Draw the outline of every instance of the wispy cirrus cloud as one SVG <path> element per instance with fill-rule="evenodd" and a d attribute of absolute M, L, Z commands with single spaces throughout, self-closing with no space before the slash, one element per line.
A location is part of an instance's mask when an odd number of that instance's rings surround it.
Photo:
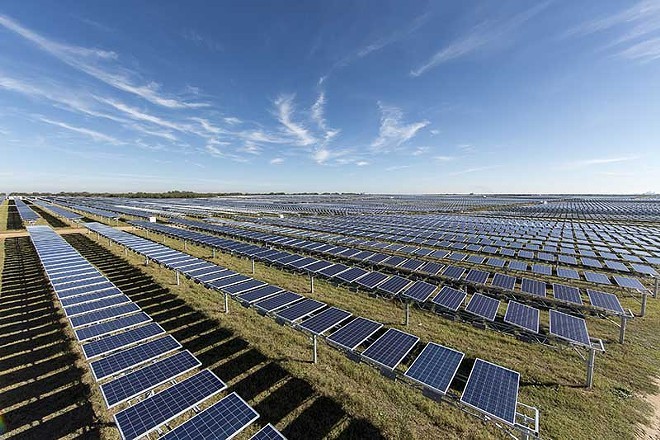
<path fill-rule="evenodd" d="M 276 115 L 277 119 L 281 125 L 284 132 L 291 137 L 293 144 L 300 146 L 309 146 L 317 142 L 317 140 L 303 124 L 293 120 L 293 114 L 295 109 L 294 100 L 294 95 L 290 94 L 282 94 L 274 102 L 276 109 Z"/>
<path fill-rule="evenodd" d="M 481 22 L 472 27 L 467 33 L 456 38 L 443 47 L 423 63 L 410 71 L 410 76 L 417 77 L 438 66 L 444 63 L 467 56 L 485 48 L 498 42 L 511 34 L 525 23 L 543 10 L 550 4 L 546 1 L 538 4 L 510 18 L 498 21 L 494 20 L 490 20 Z"/>
<path fill-rule="evenodd" d="M 642 0 L 616 13 L 589 20 L 571 29 L 564 34 L 564 38 L 573 37 L 582 37 L 607 31 L 611 32 L 617 32 L 616 37 L 601 49 L 612 52 L 619 58 L 649 62 L 660 58 L 660 2 L 653 0 Z"/>
<path fill-rule="evenodd" d="M 433 159 L 439 162 L 448 162 L 452 161 L 456 159 L 454 156 L 438 155 L 439 156 L 434 156 Z"/>
<path fill-rule="evenodd" d="M 634 161 L 640 159 L 640 156 L 636 155 L 631 155 L 627 156 L 612 157 L 600 158 L 594 158 L 582 160 L 572 161 L 564 163 L 561 168 L 566 169 L 576 169 L 588 167 L 599 166 Z"/>
<path fill-rule="evenodd" d="M 451 176 L 455 176 L 468 174 L 495 169 L 500 167 L 500 165 L 490 165 L 492 166 L 488 166 L 474 167 L 465 169 L 452 172 L 447 175 Z"/>
<path fill-rule="evenodd" d="M 381 113 L 379 135 L 370 145 L 372 151 L 383 152 L 389 152 L 397 149 L 411 139 L 422 129 L 431 123 L 425 120 L 409 123 L 403 123 L 403 112 L 398 107 L 382 104 L 384 103 L 378 103 Z"/>
<path fill-rule="evenodd" d="M 272 165 L 279 165 L 284 163 L 285 161 L 284 159 L 280 157 L 277 157 L 272 159 L 268 162 Z"/>
<path fill-rule="evenodd" d="M 89 129 L 81 127 L 74 126 L 63 122 L 41 117 L 40 120 L 48 124 L 55 126 L 80 134 L 87 136 L 98 142 L 105 142 L 117 145 L 124 144 L 121 141 L 111 136 Z"/>
<path fill-rule="evenodd" d="M 207 36 L 205 36 L 193 29 L 187 28 L 189 29 L 184 29 L 181 33 L 181 35 L 184 39 L 193 43 L 198 46 L 203 47 L 215 52 L 219 52 L 224 51 L 224 46 L 217 41 Z"/>
<path fill-rule="evenodd" d="M 136 95 L 154 104 L 164 107 L 174 109 L 208 107 L 207 103 L 188 102 L 172 96 L 168 96 L 160 92 L 160 85 L 155 82 L 149 82 L 145 84 L 138 84 L 134 78 L 136 74 L 124 67 L 116 64 L 119 57 L 116 52 L 61 43 L 47 38 L 25 27 L 16 21 L 5 15 L 0 15 L 0 25 L 33 44 L 73 68 L 87 74 L 104 83 L 122 91 Z"/>

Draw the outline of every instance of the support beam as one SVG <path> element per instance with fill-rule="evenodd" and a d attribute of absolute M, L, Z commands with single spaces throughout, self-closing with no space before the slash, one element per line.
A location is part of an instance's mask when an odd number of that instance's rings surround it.
<path fill-rule="evenodd" d="M 149 261 L 148 257 L 145 256 L 145 266 L 148 266 Z"/>
<path fill-rule="evenodd" d="M 619 343 L 623 345 L 625 338 L 626 326 L 628 318 L 627 316 L 622 314 L 621 317 L 620 329 L 619 338 Z"/>
<path fill-rule="evenodd" d="M 180 275 L 179 271 L 175 271 L 176 283 L 176 285 L 180 285 Z"/>
<path fill-rule="evenodd" d="M 128 248 L 126 245 L 124 248 L 124 254 L 127 258 L 128 254 Z"/>
<path fill-rule="evenodd" d="M 216 249 L 214 248 L 212 248 L 212 258 L 215 259 L 216 257 Z"/>
<path fill-rule="evenodd" d="M 409 324 L 410 306 L 410 304 L 407 300 L 405 303 L 405 325 L 408 326 Z"/>
<path fill-rule="evenodd" d="M 655 276 L 655 280 L 653 297 L 656 298 L 657 298 L 659 289 L 660 280 L 660 276 Z"/>
<path fill-rule="evenodd" d="M 228 295 L 225 291 L 224 296 L 224 313 L 227 314 L 229 313 L 229 306 L 228 299 Z"/>
<path fill-rule="evenodd" d="M 310 282 L 310 293 L 314 293 L 314 277 L 312 273 L 310 272 L 309 276 Z"/>
<path fill-rule="evenodd" d="M 312 336 L 313 348 L 313 359 L 312 359 L 314 364 L 317 364 L 318 360 L 317 353 L 317 336 L 315 335 Z"/>
<path fill-rule="evenodd" d="M 643 317 L 644 317 L 646 312 L 647 300 L 648 294 L 645 292 L 643 292 L 642 295 L 641 305 L 640 316 Z"/>
<path fill-rule="evenodd" d="M 255 260 L 253 257 L 251 260 L 251 267 L 252 275 L 256 274 L 255 273 Z"/>
<path fill-rule="evenodd" d="M 586 387 L 590 390 L 593 386 L 593 380 L 595 360 L 595 352 L 596 350 L 592 347 L 589 348 L 589 353 L 587 361 L 587 372 Z"/>

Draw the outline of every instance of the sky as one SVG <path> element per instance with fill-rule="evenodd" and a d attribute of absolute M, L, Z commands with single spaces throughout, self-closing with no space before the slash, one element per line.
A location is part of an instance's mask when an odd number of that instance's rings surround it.
<path fill-rule="evenodd" d="M 0 191 L 148 191 L 183 190 L 225 192 L 305 192 L 330 191 L 392 193 L 627 193 L 660 192 L 660 1 L 645 1 L 408 1 L 369 0 L 357 1 L 120 1 L 105 2 L 6 0 L 0 3 Z"/>

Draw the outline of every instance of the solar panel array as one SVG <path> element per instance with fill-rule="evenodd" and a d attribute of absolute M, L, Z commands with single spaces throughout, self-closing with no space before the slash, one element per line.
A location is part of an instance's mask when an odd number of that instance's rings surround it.
<path fill-rule="evenodd" d="M 181 414 L 209 399 L 226 388 L 225 384 L 209 370 L 202 370 L 153 395 L 145 395 L 156 388 L 192 372 L 201 366 L 201 362 L 188 351 L 179 351 L 182 345 L 155 323 L 72 247 L 48 226 L 29 226 L 28 231 L 47 276 L 75 332 L 93 375 L 99 386 L 108 408 L 113 408 L 137 397 L 145 397 L 140 401 L 122 409 L 113 416 L 123 439 L 137 439 L 159 428 Z M 241 431 L 258 418 L 258 414 L 234 393 L 226 397 L 191 419 L 168 433 L 169 438 L 184 438 L 194 432 L 196 438 L 218 438 L 217 433 L 221 431 L 229 437 Z M 200 421 L 207 421 L 206 426 L 214 428 L 210 431 L 201 430 Z"/>
<path fill-rule="evenodd" d="M 28 206 L 23 200 L 18 198 L 14 198 L 14 202 L 19 214 L 21 220 L 25 223 L 33 223 L 42 218 Z"/>
<path fill-rule="evenodd" d="M 265 312 L 274 312 L 272 316 L 291 322 L 293 327 L 317 336 L 323 336 L 329 344 L 343 350 L 359 354 L 360 358 L 394 374 L 400 365 L 410 354 L 419 341 L 418 337 L 393 328 L 385 329 L 381 323 L 361 317 L 353 317 L 349 312 L 308 299 L 292 292 L 288 292 L 276 286 L 266 285 L 238 295 L 236 299 Z M 420 354 L 416 356 L 403 376 L 411 382 L 440 394 L 446 393 L 464 357 L 463 353 L 429 342 Z M 143 238 L 96 223 L 87 223 L 86 227 L 131 249 L 148 256 L 157 262 L 165 254 L 187 255 Z M 180 430 L 173 430 L 168 438 L 190 438 L 192 431 L 210 429 L 215 419 L 196 416 L 182 426 Z M 189 273 L 182 269 L 182 273 L 194 280 L 198 274 L 209 274 L 208 270 L 195 265 L 196 269 Z M 264 427 L 263 437 L 259 433 L 254 438 L 280 438 L 269 429 Z M 207 277 L 205 281 L 199 281 L 209 288 L 214 288 Z M 489 408 L 478 408 L 487 415 Z M 472 394 L 479 395 L 478 389 Z M 219 267 L 219 271 L 227 270 Z"/>

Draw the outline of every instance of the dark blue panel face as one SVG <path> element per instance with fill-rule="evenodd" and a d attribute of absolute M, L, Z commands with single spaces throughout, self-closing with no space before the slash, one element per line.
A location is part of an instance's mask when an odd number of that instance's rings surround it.
<path fill-rule="evenodd" d="M 432 262 L 427 262 L 426 264 L 418 269 L 419 272 L 426 273 L 431 275 L 435 275 L 440 272 L 440 271 L 443 267 L 443 265 L 438 263 Z"/>
<path fill-rule="evenodd" d="M 413 348 L 419 340 L 418 337 L 405 333 L 395 329 L 389 329 L 363 352 L 362 356 L 382 366 L 393 370 Z"/>
<path fill-rule="evenodd" d="M 495 299 L 476 293 L 475 292 L 466 307 L 466 311 L 470 312 L 476 315 L 484 318 L 490 321 L 494 321 L 499 305 L 499 301 Z"/>
<path fill-rule="evenodd" d="M 122 295 L 122 292 L 118 288 L 113 288 L 97 292 L 68 298 L 64 298 L 60 300 L 62 306 L 66 308 L 71 306 L 101 299 L 108 298 L 119 295 Z"/>
<path fill-rule="evenodd" d="M 447 286 L 443 286 L 439 293 L 433 298 L 432 302 L 439 305 L 454 311 L 458 310 L 458 309 L 466 297 L 468 295 L 464 292 Z"/>
<path fill-rule="evenodd" d="M 271 312 L 290 304 L 303 298 L 302 296 L 288 291 L 277 294 L 264 300 L 255 303 L 256 307 L 266 312 Z"/>
<path fill-rule="evenodd" d="M 488 272 L 475 269 L 471 269 L 466 276 L 465 281 L 466 281 L 478 284 L 485 284 L 490 274 Z"/>
<path fill-rule="evenodd" d="M 532 267 L 532 272 L 543 275 L 551 276 L 552 274 L 552 267 L 550 266 L 539 264 L 534 264 Z"/>
<path fill-rule="evenodd" d="M 464 356 L 462 353 L 431 342 L 427 344 L 423 350 L 406 372 L 405 376 L 433 390 L 442 394 L 446 393 L 455 375 Z"/>
<path fill-rule="evenodd" d="M 208 370 L 203 371 L 189 378 L 170 387 L 165 390 L 126 409 L 117 413 L 114 417 L 118 428 L 124 439 L 135 439 L 152 431 L 159 426 L 197 404 L 226 388 L 224 383 Z"/>
<path fill-rule="evenodd" d="M 620 287 L 624 287 L 638 290 L 642 291 L 645 289 L 642 283 L 638 279 L 620 276 L 614 276 L 615 281 Z"/>
<path fill-rule="evenodd" d="M 349 267 L 345 265 L 341 264 L 335 264 L 327 267 L 317 272 L 320 274 L 329 278 L 337 275 L 340 273 L 345 271 L 349 269 Z"/>
<path fill-rule="evenodd" d="M 622 272 L 630 272 L 626 265 L 619 261 L 605 260 L 605 265 L 610 269 Z"/>
<path fill-rule="evenodd" d="M 255 289 L 237 296 L 237 299 L 244 302 L 251 303 L 261 300 L 283 291 L 283 289 L 279 287 L 271 285 L 265 285 L 265 286 Z"/>
<path fill-rule="evenodd" d="M 141 310 L 137 304 L 131 302 L 126 304 L 125 304 L 100 310 L 73 317 L 70 320 L 72 327 L 76 329 L 81 326 L 88 325 L 136 312 Z"/>
<path fill-rule="evenodd" d="M 515 419 L 520 375 L 516 372 L 487 362 L 477 358 L 469 377 L 461 399 L 462 402 L 511 425 L 515 424 Z"/>
<path fill-rule="evenodd" d="M 169 335 L 162 338 L 150 341 L 93 362 L 90 365 L 95 378 L 97 381 L 110 376 L 147 361 L 158 357 L 177 349 L 181 346 L 172 336 Z"/>
<path fill-rule="evenodd" d="M 353 282 L 363 276 L 367 275 L 369 272 L 363 269 L 354 267 L 347 270 L 334 277 L 336 281 L 337 280 L 349 283 Z"/>
<path fill-rule="evenodd" d="M 355 282 L 358 283 L 357 284 L 364 287 L 369 289 L 373 289 L 381 283 L 389 278 L 389 276 L 378 272 L 371 272 Z"/>
<path fill-rule="evenodd" d="M 140 312 L 101 323 L 82 328 L 75 331 L 78 340 L 83 341 L 94 338 L 121 330 L 127 329 L 134 326 L 142 323 L 151 321 L 151 318 L 143 312 Z"/>
<path fill-rule="evenodd" d="M 201 362 L 188 351 L 182 351 L 166 358 L 101 385 L 100 387 L 109 408 L 132 398 L 133 397 L 152 389 L 184 373 L 200 366 Z"/>
<path fill-rule="evenodd" d="M 328 337 L 328 341 L 347 349 L 353 350 L 379 329 L 382 327 L 382 324 L 363 318 L 359 317 L 349 323 L 333 333 Z"/>
<path fill-rule="evenodd" d="M 579 275 L 578 272 L 573 269 L 571 269 L 559 267 L 558 269 L 557 267 L 557 275 L 560 277 L 572 279 L 579 279 Z"/>
<path fill-rule="evenodd" d="M 542 297 L 546 297 L 546 283 L 537 280 L 533 280 L 525 278 L 522 278 L 521 283 L 521 291 L 538 296 Z"/>
<path fill-rule="evenodd" d="M 578 344 L 590 347 L 591 345 L 587 329 L 586 322 L 584 319 L 553 310 L 549 310 L 550 320 L 550 333 L 560 338 L 576 344 Z"/>
<path fill-rule="evenodd" d="M 530 331 L 538 334 L 540 313 L 538 309 L 518 303 L 519 302 L 511 301 L 508 304 L 504 319 L 504 321 L 511 324 Z"/>
<path fill-rule="evenodd" d="M 462 276 L 465 271 L 465 269 L 461 267 L 452 266 L 448 266 L 442 273 L 442 276 L 452 279 L 458 280 Z"/>
<path fill-rule="evenodd" d="M 436 289 L 435 285 L 421 281 L 415 281 L 404 293 L 403 291 L 402 296 L 412 299 L 419 302 L 425 302 L 431 295 Z"/>
<path fill-rule="evenodd" d="M 617 296 L 613 294 L 604 292 L 587 289 L 587 293 L 590 302 L 592 306 L 613 312 L 617 314 L 625 314 L 624 310 Z"/>
<path fill-rule="evenodd" d="M 91 312 L 131 302 L 127 296 L 122 294 L 102 299 L 64 307 L 65 314 L 69 317 L 80 315 Z"/>
<path fill-rule="evenodd" d="M 231 276 L 225 277 L 211 282 L 207 284 L 214 288 L 219 289 L 223 289 L 231 285 L 239 283 L 253 279 L 244 275 L 237 274 Z"/>
<path fill-rule="evenodd" d="M 115 288 L 115 286 L 111 282 L 107 281 L 100 283 L 91 285 L 87 285 L 63 291 L 56 291 L 57 296 L 61 299 L 74 297 L 80 295 L 84 295 L 90 293 L 108 289 Z"/>
<path fill-rule="evenodd" d="M 318 335 L 323 333 L 334 327 L 351 316 L 351 313 L 334 307 L 332 307 L 304 321 L 300 325 L 300 327 L 314 334 Z"/>
<path fill-rule="evenodd" d="M 165 332 L 157 323 L 151 323 L 150 324 L 120 333 L 114 335 L 110 335 L 95 341 L 83 345 L 82 348 L 87 359 L 103 354 L 106 354 L 134 344 Z"/>
<path fill-rule="evenodd" d="M 588 271 L 585 271 L 584 274 L 587 281 L 606 285 L 610 285 L 611 283 L 608 277 L 608 276 L 605 275 L 601 273 L 597 273 Z"/>
<path fill-rule="evenodd" d="M 269 424 L 264 427 L 258 432 L 249 439 L 251 440 L 286 440 L 286 438 L 270 424 Z"/>
<path fill-rule="evenodd" d="M 398 295 L 402 291 L 410 284 L 410 280 L 396 275 L 389 278 L 389 279 L 378 286 L 378 290 L 391 295 Z"/>
<path fill-rule="evenodd" d="M 311 314 L 316 311 L 324 307 L 325 307 L 325 303 L 320 302 L 312 299 L 305 299 L 277 313 L 277 316 L 282 319 L 292 322 Z"/>
<path fill-rule="evenodd" d="M 553 296 L 557 299 L 561 301 L 568 302 L 581 305 L 582 301 L 579 289 L 574 287 L 555 283 L 553 286 Z"/>
<path fill-rule="evenodd" d="M 249 279 L 249 280 L 239 283 L 228 286 L 223 289 L 223 291 L 232 295 L 240 294 L 251 290 L 256 288 L 265 286 L 266 284 L 265 282 L 253 279 Z"/>

